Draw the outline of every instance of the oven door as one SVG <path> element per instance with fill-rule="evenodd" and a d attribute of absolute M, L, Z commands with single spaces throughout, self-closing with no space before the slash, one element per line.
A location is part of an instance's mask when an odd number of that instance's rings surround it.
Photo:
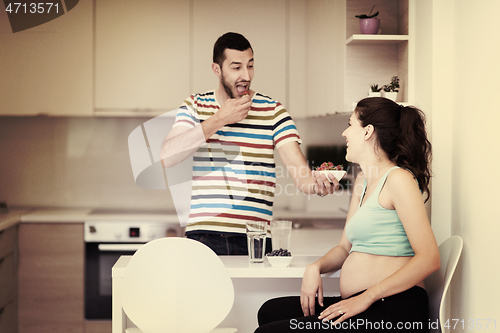
<path fill-rule="evenodd" d="M 112 320 L 112 268 L 121 255 L 132 255 L 143 244 L 133 243 L 104 243 L 86 242 L 85 245 L 85 318 L 91 320 L 97 319 L 102 320 Z"/>

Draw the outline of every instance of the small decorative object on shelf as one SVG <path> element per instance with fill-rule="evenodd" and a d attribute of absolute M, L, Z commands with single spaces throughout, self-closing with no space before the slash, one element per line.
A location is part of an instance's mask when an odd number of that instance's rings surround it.
<path fill-rule="evenodd" d="M 370 87 L 368 96 L 371 97 L 381 97 L 381 93 L 382 87 L 380 87 L 379 89 L 378 84 L 371 84 Z"/>
<path fill-rule="evenodd" d="M 355 15 L 355 17 L 360 18 L 359 22 L 360 28 L 362 34 L 377 34 L 380 26 L 380 20 L 375 16 L 378 16 L 379 12 L 378 10 L 375 14 L 371 14 L 374 8 L 375 8 L 375 4 L 368 15 L 364 14 L 360 15 Z"/>
<path fill-rule="evenodd" d="M 384 92 L 384 97 L 385 97 L 394 101 L 396 101 L 397 97 L 397 93 L 399 92 L 399 86 L 400 88 L 399 81 L 399 77 L 397 76 L 393 76 L 390 83 L 386 85 L 385 84 L 382 88 Z"/>

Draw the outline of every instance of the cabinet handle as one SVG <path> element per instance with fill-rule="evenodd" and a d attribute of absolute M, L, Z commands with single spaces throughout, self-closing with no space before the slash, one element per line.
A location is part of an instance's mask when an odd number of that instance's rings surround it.
<path fill-rule="evenodd" d="M 0 316 L 3 314 L 7 306 L 9 306 L 12 302 L 13 304 L 13 300 L 11 300 L 5 304 L 1 309 L 0 307 Z"/>

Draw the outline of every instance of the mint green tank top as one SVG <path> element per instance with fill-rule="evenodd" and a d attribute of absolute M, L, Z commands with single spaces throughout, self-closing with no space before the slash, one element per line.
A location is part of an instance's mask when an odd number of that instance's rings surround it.
<path fill-rule="evenodd" d="M 386 172 L 379 182 L 376 189 L 368 199 L 361 205 L 366 190 L 367 182 L 365 178 L 363 192 L 358 209 L 345 226 L 346 236 L 352 245 L 351 252 L 362 252 L 376 255 L 395 256 L 414 256 L 415 254 L 411 246 L 403 226 L 395 210 L 384 209 L 379 203 L 379 196 L 389 174 L 393 170 L 400 167 L 395 166 Z"/>

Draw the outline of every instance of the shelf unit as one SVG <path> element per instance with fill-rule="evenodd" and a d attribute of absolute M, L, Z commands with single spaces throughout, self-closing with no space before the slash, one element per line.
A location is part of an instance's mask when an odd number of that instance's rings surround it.
<path fill-rule="evenodd" d="M 342 111 L 352 111 L 356 102 L 368 96 L 369 85 L 376 84 L 382 86 L 389 83 L 392 76 L 398 75 L 400 82 L 400 87 L 397 100 L 398 103 L 407 104 L 411 102 L 412 90 L 412 39 L 410 25 L 410 9 L 413 5 L 413 0 L 379 0 L 375 1 L 376 8 L 380 13 L 378 17 L 381 21 L 381 27 L 378 35 L 366 35 L 360 34 L 359 21 L 355 16 L 369 11 L 372 5 L 363 0 L 348 0 L 346 4 L 345 67 L 345 80 L 344 103 Z"/>
<path fill-rule="evenodd" d="M 410 36 L 406 35 L 371 35 L 355 34 L 350 37 L 346 40 L 346 45 L 396 45 L 408 42 Z"/>

